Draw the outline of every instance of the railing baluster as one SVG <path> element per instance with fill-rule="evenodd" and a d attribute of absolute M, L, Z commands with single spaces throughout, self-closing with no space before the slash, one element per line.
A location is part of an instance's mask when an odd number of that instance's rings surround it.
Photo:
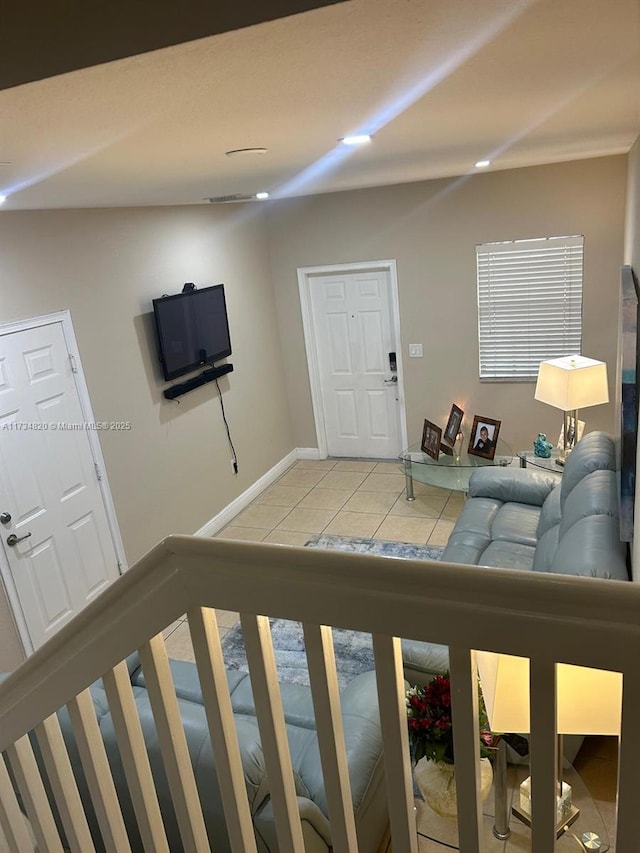
<path fill-rule="evenodd" d="M 145 680 L 156 726 L 169 787 L 182 839 L 186 853 L 199 853 L 210 850 L 197 788 L 164 643 L 162 636 L 157 635 L 139 649 Z"/>
<path fill-rule="evenodd" d="M 39 849 L 52 853 L 62 853 L 63 850 L 59 835 L 28 735 L 26 735 L 7 748 L 6 753 L 21 793 L 24 806 L 32 828 Z"/>
<path fill-rule="evenodd" d="M 270 797 L 272 801 L 279 848 L 288 853 L 304 853 L 304 845 L 293 777 L 293 773 L 285 726 L 282 702 L 279 687 L 268 617 L 241 613 L 240 617 L 253 691 L 253 695 L 269 784 Z"/>
<path fill-rule="evenodd" d="M 304 623 L 303 627 L 306 653 L 308 663 L 323 774 L 332 834 L 332 845 L 336 853 L 350 853 L 357 850 L 357 841 L 352 799 L 348 773 L 343 723 L 340 705 L 338 681 L 336 672 L 335 653 L 330 627 Z"/>
<path fill-rule="evenodd" d="M 460 848 L 470 853 L 479 853 L 482 834 L 482 809 L 480 795 L 480 764 L 478 716 L 479 712 L 477 668 L 475 662 L 475 658 L 469 649 L 450 645 L 449 654 L 452 700 L 452 718 L 454 742 L 459 842 Z"/>
<path fill-rule="evenodd" d="M 140 721 L 134 698 L 126 662 L 122 662 L 116 667 L 102 676 L 125 774 L 141 837 L 145 850 L 151 850 L 155 853 L 170 853 Z"/>
<path fill-rule="evenodd" d="M 395 850 L 417 853 L 417 838 L 416 823 L 413 808 L 413 788 L 410 767 L 406 715 L 405 690 L 402 672 L 401 642 L 399 638 L 373 633 L 373 646 L 376 665 L 377 685 L 384 749 L 385 779 L 389 812 L 392 844 Z"/>
<path fill-rule="evenodd" d="M 556 780 L 558 747 L 556 729 L 556 665 L 551 661 L 532 658 L 530 664 L 531 762 L 530 762 L 531 774 L 532 853 L 549 853 L 555 849 L 556 833 Z"/>
<path fill-rule="evenodd" d="M 10 853 L 23 853 L 34 850 L 34 846 L 29 834 L 25 820 L 18 803 L 5 762 L 4 757 L 0 754 L 0 821 Z"/>
<path fill-rule="evenodd" d="M 236 853 L 255 853 L 256 845 L 242 764 L 219 635 L 214 610 L 203 608 L 196 608 L 188 612 L 188 620 L 215 759 L 219 786 L 232 850 Z"/>
<path fill-rule="evenodd" d="M 68 710 L 76 742 L 105 847 L 108 853 L 130 853 L 130 847 L 119 803 L 90 693 L 87 689 L 66 704 Z"/>
<path fill-rule="evenodd" d="M 69 847 L 72 853 L 95 853 L 95 849 L 86 818 L 71 765 L 58 720 L 56 715 L 51 715 L 34 729 L 47 774 Z"/>

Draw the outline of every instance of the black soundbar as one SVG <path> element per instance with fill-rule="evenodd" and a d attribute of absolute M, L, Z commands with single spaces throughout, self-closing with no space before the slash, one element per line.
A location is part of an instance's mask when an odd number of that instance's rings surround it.
<path fill-rule="evenodd" d="M 164 397 L 171 400 L 176 398 L 184 394 L 233 371 L 233 364 L 226 364 L 219 367 L 215 367 L 205 371 L 198 376 L 183 383 L 177 384 L 165 389 L 164 393 Z"/>

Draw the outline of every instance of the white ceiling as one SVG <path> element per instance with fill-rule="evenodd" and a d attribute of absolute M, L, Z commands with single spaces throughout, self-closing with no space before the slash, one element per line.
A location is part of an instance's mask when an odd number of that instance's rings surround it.
<path fill-rule="evenodd" d="M 353 0 L 333 6 L 31 83 L 0 92 L 0 162 L 0 192 L 9 195 L 3 209 L 25 209 L 203 203 L 204 197 L 269 190 L 275 197 L 341 190 L 463 174 L 479 159 L 490 158 L 496 170 L 626 152 L 640 133 L 640 0 Z M 376 134 L 372 144 L 355 150 L 338 145 L 338 138 L 356 131 Z M 248 146 L 266 146 L 268 154 L 230 158 L 225 151 Z"/>

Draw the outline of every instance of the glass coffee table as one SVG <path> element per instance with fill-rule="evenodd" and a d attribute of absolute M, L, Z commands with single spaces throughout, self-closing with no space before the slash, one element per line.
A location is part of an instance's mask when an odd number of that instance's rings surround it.
<path fill-rule="evenodd" d="M 424 484 L 467 494 L 471 474 L 476 468 L 488 466 L 508 466 L 514 462 L 514 450 L 505 442 L 498 439 L 494 459 L 490 460 L 470 454 L 462 448 L 459 456 L 440 453 L 437 460 L 422 452 L 420 441 L 401 452 L 400 457 L 404 464 L 406 488 L 406 500 L 415 501 L 413 483 L 414 479 Z"/>
<path fill-rule="evenodd" d="M 561 476 L 563 472 L 563 466 L 557 464 L 556 460 L 560 457 L 560 452 L 557 448 L 553 448 L 550 458 L 538 457 L 531 451 L 519 451 L 517 455 L 520 461 L 520 467 L 524 468 L 531 467 L 545 470 Z"/>
<path fill-rule="evenodd" d="M 607 853 L 610 848 L 608 833 L 603 819 L 587 788 L 576 770 L 566 763 L 563 769 L 563 780 L 572 786 L 572 803 L 580 810 L 577 818 L 559 838 L 556 844 L 556 850 L 577 853 L 596 850 L 600 853 Z M 531 850 L 531 829 L 511 813 L 511 805 L 518 805 L 520 784 L 529 774 L 529 765 L 507 765 L 507 801 L 509 817 L 504 838 L 497 838 L 494 829 L 496 824 L 494 790 L 489 796 L 483 807 L 482 851 L 509 853 Z M 459 850 L 458 823 L 455 817 L 442 817 L 432 810 L 423 800 L 415 799 L 418 836 L 428 841 L 426 849 L 436 851 L 450 849 Z"/>

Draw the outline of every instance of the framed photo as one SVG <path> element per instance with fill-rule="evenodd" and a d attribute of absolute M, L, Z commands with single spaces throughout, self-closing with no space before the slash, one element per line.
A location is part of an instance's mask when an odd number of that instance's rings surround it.
<path fill-rule="evenodd" d="M 493 460 L 495 454 L 501 422 L 490 418 L 476 415 L 473 422 L 468 449 L 468 454 L 484 458 L 489 460 Z"/>
<path fill-rule="evenodd" d="M 439 455 L 442 432 L 441 428 L 435 424 L 425 419 L 424 423 L 421 447 L 421 450 L 430 457 L 437 460 Z"/>
<path fill-rule="evenodd" d="M 451 410 L 443 436 L 445 442 L 453 447 L 459 432 L 464 414 L 463 410 L 456 405 L 452 404 Z"/>

